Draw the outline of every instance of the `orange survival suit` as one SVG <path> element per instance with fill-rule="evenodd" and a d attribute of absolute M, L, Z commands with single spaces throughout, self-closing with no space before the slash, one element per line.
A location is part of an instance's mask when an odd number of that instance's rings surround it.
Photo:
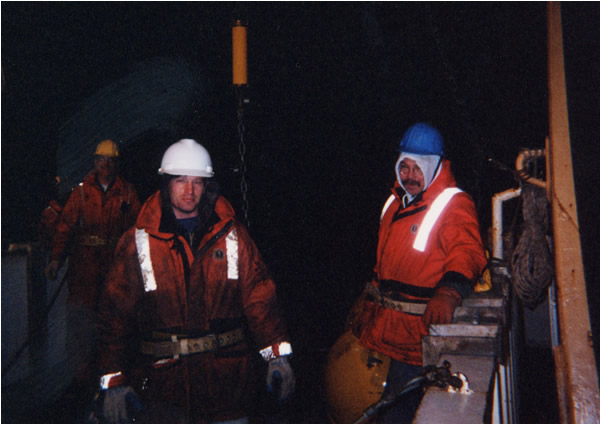
<path fill-rule="evenodd" d="M 102 288 L 103 280 L 107 273 L 111 257 L 118 240 L 125 230 L 132 226 L 140 209 L 140 204 L 136 191 L 132 184 L 118 176 L 105 192 L 96 179 L 96 171 L 91 171 L 78 186 L 74 188 L 65 205 L 55 231 L 50 259 L 61 261 L 68 255 L 70 256 L 67 278 L 69 286 L 68 304 L 80 304 L 92 310 L 96 310 L 98 296 Z"/>
<path fill-rule="evenodd" d="M 436 288 L 447 287 L 462 298 L 469 295 L 476 279 L 483 270 L 487 262 L 483 245 L 481 240 L 475 206 L 470 196 L 461 191 L 453 195 L 431 228 L 423 251 L 415 249 L 415 241 L 426 215 L 435 200 L 445 189 L 457 187 L 450 168 L 450 162 L 444 159 L 439 173 L 430 186 L 409 204 L 403 208 L 402 196 L 404 192 L 396 180 L 392 192 L 392 197 L 383 212 L 380 225 L 375 276 L 367 292 L 374 289 L 381 295 L 399 301 L 426 303 L 433 295 Z M 428 330 L 423 323 L 420 315 L 407 313 L 383 306 L 371 296 L 367 295 L 361 315 L 355 322 L 354 333 L 360 336 L 361 346 L 383 353 L 400 362 L 418 366 L 422 366 L 421 347 L 421 338 Z"/>
<path fill-rule="evenodd" d="M 119 242 L 100 309 L 103 326 L 101 337 L 106 347 L 100 357 L 100 367 L 105 374 L 122 372 L 146 406 L 150 403 L 175 405 L 192 422 L 229 420 L 247 416 L 252 407 L 254 389 L 254 358 L 258 350 L 287 340 L 286 328 L 276 300 L 276 289 L 257 248 L 244 227 L 235 218 L 233 209 L 226 199 L 218 196 L 211 225 L 194 250 L 182 235 L 177 234 L 175 216 L 162 210 L 160 191 L 150 197 L 143 206 L 135 227 L 127 231 Z M 241 328 L 246 336 L 225 346 L 198 353 L 175 355 L 153 355 L 151 349 L 145 350 L 139 346 L 157 346 L 160 341 L 173 346 L 178 336 L 183 339 L 190 338 L 189 345 L 203 345 L 208 337 L 230 334 Z"/>

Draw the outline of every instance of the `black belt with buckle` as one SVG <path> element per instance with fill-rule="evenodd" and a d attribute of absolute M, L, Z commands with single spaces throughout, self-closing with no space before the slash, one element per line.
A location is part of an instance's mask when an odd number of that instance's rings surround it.
<path fill-rule="evenodd" d="M 427 302 L 413 302 L 396 300 L 381 294 L 378 288 L 371 283 L 367 283 L 367 293 L 366 300 L 379 304 L 384 307 L 410 314 L 417 315 L 423 315 L 427 306 Z"/>

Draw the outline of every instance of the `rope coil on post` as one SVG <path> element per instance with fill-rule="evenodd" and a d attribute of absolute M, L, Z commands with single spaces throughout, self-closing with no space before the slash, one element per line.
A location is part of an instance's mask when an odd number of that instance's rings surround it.
<path fill-rule="evenodd" d="M 544 182 L 531 176 L 526 170 L 530 162 L 544 157 L 543 151 L 522 152 L 517 162 L 518 175 L 522 178 L 522 200 L 523 230 L 511 259 L 511 270 L 513 287 L 518 297 L 527 308 L 534 309 L 546 298 L 547 289 L 552 283 L 554 274 L 551 241 L 548 231 L 549 223 L 548 203 Z"/>

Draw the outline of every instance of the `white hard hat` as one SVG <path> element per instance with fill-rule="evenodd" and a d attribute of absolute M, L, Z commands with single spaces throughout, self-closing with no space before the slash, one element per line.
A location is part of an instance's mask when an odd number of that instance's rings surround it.
<path fill-rule="evenodd" d="M 182 139 L 171 145 L 165 152 L 161 162 L 161 166 L 158 171 L 159 174 L 182 175 L 206 177 L 213 177 L 214 173 L 210 156 L 207 150 L 200 144 L 192 139 Z"/>

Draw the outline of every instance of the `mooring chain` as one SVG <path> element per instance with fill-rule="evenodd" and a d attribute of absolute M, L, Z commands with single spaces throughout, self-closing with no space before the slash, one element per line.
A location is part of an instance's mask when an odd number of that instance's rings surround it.
<path fill-rule="evenodd" d="M 248 188 L 246 178 L 247 167 L 245 158 L 246 152 L 246 145 L 244 137 L 245 132 L 243 103 L 240 101 L 238 108 L 238 134 L 240 141 L 238 147 L 240 158 L 240 172 L 241 176 L 240 189 L 242 196 L 242 212 L 244 217 L 244 221 L 248 229 L 251 226 L 248 218 L 248 200 L 247 196 Z"/>

